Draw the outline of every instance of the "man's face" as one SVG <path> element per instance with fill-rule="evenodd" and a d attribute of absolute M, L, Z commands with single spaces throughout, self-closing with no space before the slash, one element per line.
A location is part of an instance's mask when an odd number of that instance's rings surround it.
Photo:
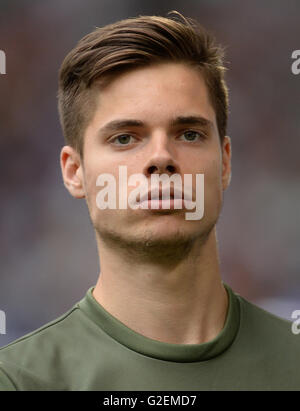
<path fill-rule="evenodd" d="M 227 188 L 230 178 L 230 139 L 226 137 L 222 148 L 220 144 L 215 112 L 209 99 L 207 87 L 201 74 L 194 69 L 183 64 L 166 63 L 143 68 L 139 68 L 120 75 L 99 92 L 95 114 L 84 134 L 84 159 L 82 164 L 75 152 L 69 151 L 77 166 L 74 176 L 76 180 L 75 188 L 69 184 L 68 188 L 73 196 L 86 198 L 92 222 L 100 239 L 108 238 L 129 244 L 169 244 L 181 238 L 185 239 L 201 237 L 210 232 L 217 220 L 221 210 L 223 191 Z M 127 166 L 128 179 L 131 174 L 142 173 L 150 183 L 151 173 L 180 174 L 183 182 L 185 174 L 191 174 L 193 178 L 193 199 L 196 194 L 196 174 L 204 174 L 204 216 L 199 220 L 185 220 L 186 209 L 164 211 L 136 209 L 99 209 L 96 202 L 96 196 L 102 188 L 95 184 L 99 174 L 108 173 L 114 176 L 118 186 L 120 165 Z M 112 120 L 137 120 L 145 125 L 133 125 L 111 130 L 103 128 Z M 197 116 L 207 120 L 207 124 L 184 124 L 170 125 L 178 117 Z M 62 169 L 66 168 L 67 162 L 62 162 Z M 136 187 L 128 187 L 128 194 Z M 117 206 L 119 196 L 117 188 Z"/>

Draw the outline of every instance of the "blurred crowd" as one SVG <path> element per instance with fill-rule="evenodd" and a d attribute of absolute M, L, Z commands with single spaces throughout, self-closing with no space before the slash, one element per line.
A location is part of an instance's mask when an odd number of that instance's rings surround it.
<path fill-rule="evenodd" d="M 81 37 L 97 27 L 125 18 L 140 15 L 164 15 L 171 10 L 177 10 L 185 15 L 196 19 L 215 34 L 219 42 L 226 47 L 225 65 L 228 69 L 226 76 L 230 93 L 230 113 L 228 133 L 232 141 L 232 183 L 224 195 L 224 203 L 217 230 L 223 280 L 242 296 L 278 315 L 290 319 L 293 310 L 300 310 L 300 219 L 299 215 L 300 193 L 300 116 L 300 77 L 291 73 L 291 52 L 300 48 L 299 1 L 268 1 L 262 2 L 216 1 L 150 1 L 140 2 L 136 0 L 98 1 L 94 0 L 12 1 L 0 0 L 0 49 L 5 51 L 7 62 L 5 75 L 0 75 L 0 178 L 1 182 L 0 247 L 1 260 L 0 285 L 0 309 L 6 313 L 6 335 L 0 335 L 1 346 L 57 317 L 82 298 L 89 287 L 95 284 L 100 270 L 94 235 L 85 202 L 71 198 L 63 185 L 59 165 L 59 153 L 64 142 L 58 119 L 56 94 L 58 71 L 63 58 Z"/>

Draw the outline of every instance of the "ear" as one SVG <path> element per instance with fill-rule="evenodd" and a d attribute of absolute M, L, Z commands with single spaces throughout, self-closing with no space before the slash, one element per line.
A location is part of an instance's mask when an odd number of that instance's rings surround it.
<path fill-rule="evenodd" d="M 69 146 L 64 146 L 61 151 L 60 156 L 60 162 L 63 180 L 65 186 L 71 195 L 76 198 L 85 198 L 85 192 L 83 174 L 83 166 L 79 154 L 73 147 Z"/>
<path fill-rule="evenodd" d="M 224 192 L 227 189 L 230 184 L 231 178 L 231 140 L 229 136 L 225 136 L 224 139 L 222 149 L 222 184 Z"/>

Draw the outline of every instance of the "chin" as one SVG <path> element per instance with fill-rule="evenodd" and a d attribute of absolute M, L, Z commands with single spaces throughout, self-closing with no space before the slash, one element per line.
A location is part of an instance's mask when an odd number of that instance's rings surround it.
<path fill-rule="evenodd" d="M 140 233 L 140 237 L 152 241 L 160 241 L 175 242 L 181 239 L 187 239 L 195 237 L 200 234 L 199 226 L 195 226 L 194 224 L 185 224 L 173 222 L 171 223 L 161 222 L 162 223 L 156 224 L 147 224 L 147 227 L 141 227 L 141 229 L 131 233 L 138 238 Z"/>

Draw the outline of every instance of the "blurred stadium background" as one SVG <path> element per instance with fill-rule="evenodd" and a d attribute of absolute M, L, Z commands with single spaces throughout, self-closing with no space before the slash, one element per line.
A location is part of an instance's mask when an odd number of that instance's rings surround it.
<path fill-rule="evenodd" d="M 95 239 L 84 200 L 74 200 L 64 188 L 59 167 L 59 153 L 64 142 L 58 119 L 56 95 L 58 69 L 65 55 L 81 37 L 95 28 L 125 18 L 140 15 L 164 15 L 171 10 L 177 10 L 186 16 L 195 18 L 215 34 L 219 42 L 227 47 L 225 63 L 228 69 L 226 76 L 230 91 L 230 116 L 228 133 L 231 137 L 233 154 L 231 186 L 225 194 L 225 200 L 218 226 L 218 237 L 223 280 L 242 296 L 277 315 L 290 319 L 292 311 L 300 309 L 300 218 L 299 214 L 300 194 L 300 115 L 300 77 L 291 73 L 291 55 L 293 50 L 300 49 L 300 2 L 296 0 L 283 1 L 273 0 L 243 2 L 236 0 L 139 1 L 135 0 L 6 0 L 0 0 L 0 49 L 6 51 L 6 74 L 0 76 L 0 157 L 1 203 L 0 226 L 1 234 L 0 309 L 6 313 L 6 334 L 0 336 L 0 347 L 58 317 L 84 296 L 88 288 L 96 283 L 99 267 Z"/>

